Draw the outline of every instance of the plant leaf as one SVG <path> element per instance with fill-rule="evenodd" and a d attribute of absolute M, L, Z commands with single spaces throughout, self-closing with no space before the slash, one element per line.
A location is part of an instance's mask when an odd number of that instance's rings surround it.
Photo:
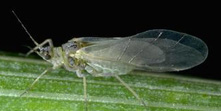
<path fill-rule="evenodd" d="M 113 77 L 87 77 L 87 82 L 88 108 L 89 111 L 141 111 L 145 110 L 156 111 L 197 111 L 201 110 L 210 111 L 221 111 L 221 82 L 217 81 L 206 80 L 177 76 L 169 74 L 161 74 L 142 72 L 133 72 L 130 74 L 120 76 L 131 88 L 135 90 L 138 94 L 147 104 L 147 108 L 142 106 L 142 104 L 121 84 Z M 82 78 L 78 78 L 75 73 L 69 72 L 62 68 L 54 70 L 41 78 L 31 90 L 31 91 L 20 98 L 20 94 L 33 82 L 36 77 L 44 71 L 47 67 L 51 67 L 51 65 L 41 60 L 24 58 L 20 57 L 0 56 L 0 109 L 4 111 L 23 111 L 27 110 L 29 111 L 33 110 L 42 111 L 83 111 L 84 109 L 83 83 Z"/>

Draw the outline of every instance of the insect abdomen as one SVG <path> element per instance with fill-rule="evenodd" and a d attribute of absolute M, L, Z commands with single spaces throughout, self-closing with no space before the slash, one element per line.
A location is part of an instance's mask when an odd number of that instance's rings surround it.
<path fill-rule="evenodd" d="M 96 70 L 96 73 L 94 73 L 91 75 L 98 76 L 106 76 L 117 75 L 121 75 L 126 74 L 132 70 L 133 70 L 133 67 L 132 66 L 117 62 L 108 61 L 98 60 L 93 60 L 93 61 L 86 63 L 90 66 Z"/>

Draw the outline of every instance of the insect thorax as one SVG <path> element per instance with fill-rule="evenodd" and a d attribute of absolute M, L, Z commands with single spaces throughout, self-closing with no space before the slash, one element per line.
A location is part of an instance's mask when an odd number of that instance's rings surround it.
<path fill-rule="evenodd" d="M 78 70 L 82 70 L 84 69 L 86 64 L 85 63 L 84 61 L 76 58 L 75 55 L 76 51 L 80 49 L 81 48 L 83 47 L 79 45 L 81 44 L 80 43 L 75 41 L 70 41 L 62 45 L 61 50 L 62 48 L 62 56 L 64 68 L 65 68 L 70 71 L 75 72 Z"/>

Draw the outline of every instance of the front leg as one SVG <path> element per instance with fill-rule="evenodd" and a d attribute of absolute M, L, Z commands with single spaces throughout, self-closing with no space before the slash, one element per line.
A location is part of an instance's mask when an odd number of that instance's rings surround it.
<path fill-rule="evenodd" d="M 42 47 L 46 44 L 48 43 L 51 49 L 54 47 L 53 44 L 52 40 L 51 39 L 47 39 L 40 44 L 36 44 L 36 47 L 35 47 L 26 54 L 26 56 L 27 56 L 34 52 L 38 49 Z M 37 53 L 38 53 L 38 52 L 37 51 Z"/>

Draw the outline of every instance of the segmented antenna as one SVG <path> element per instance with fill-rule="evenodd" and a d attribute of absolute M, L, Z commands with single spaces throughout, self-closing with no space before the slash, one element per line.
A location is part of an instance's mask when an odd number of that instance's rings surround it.
<path fill-rule="evenodd" d="M 12 9 L 12 12 L 19 22 L 25 31 L 29 36 L 31 39 L 35 44 L 36 45 L 38 46 L 39 45 L 33 38 L 26 28 L 16 14 Z"/>

